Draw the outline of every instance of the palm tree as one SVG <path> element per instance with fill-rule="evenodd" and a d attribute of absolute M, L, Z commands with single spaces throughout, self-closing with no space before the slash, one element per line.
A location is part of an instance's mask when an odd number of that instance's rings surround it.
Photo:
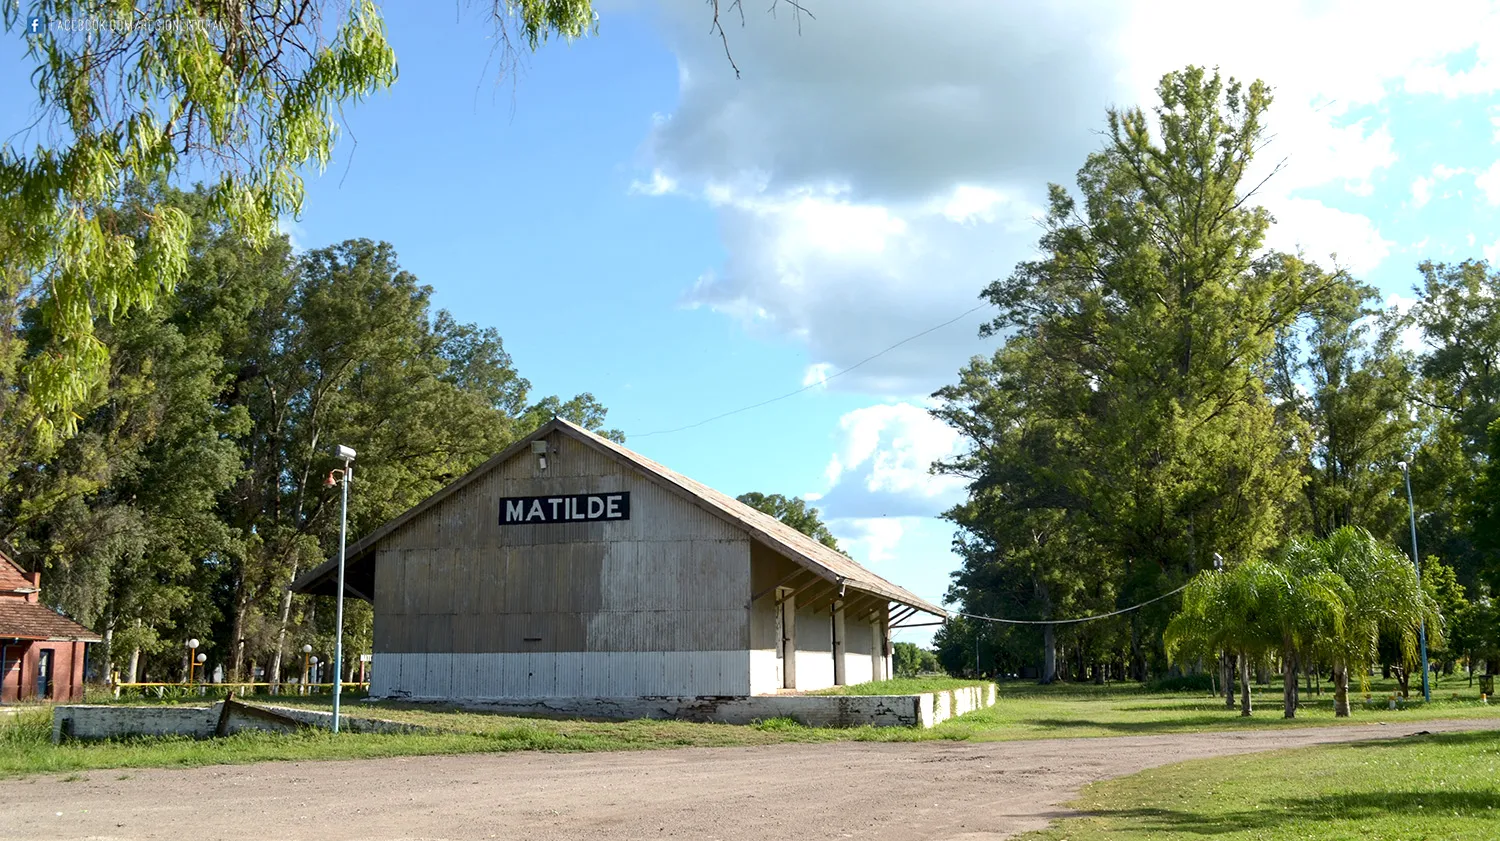
<path fill-rule="evenodd" d="M 1284 684 L 1284 717 L 1295 718 L 1296 707 L 1295 665 L 1297 653 L 1314 651 L 1322 638 L 1337 638 L 1344 634 L 1344 608 L 1347 586 L 1341 578 L 1323 569 L 1291 563 L 1285 558 L 1275 561 L 1251 560 L 1226 571 L 1205 571 L 1194 578 L 1184 593 L 1182 608 L 1169 624 L 1164 635 L 1169 658 L 1175 661 L 1227 649 L 1239 655 L 1241 674 L 1241 716 L 1251 716 L 1250 659 L 1276 653 L 1282 656 Z"/>
<path fill-rule="evenodd" d="M 1362 688 L 1367 684 L 1368 670 L 1378 662 L 1378 642 L 1383 632 L 1396 637 L 1406 658 L 1412 658 L 1417 647 L 1419 632 L 1424 620 L 1434 638 L 1441 640 L 1443 620 L 1434 597 L 1419 586 L 1415 570 L 1404 554 L 1374 538 L 1366 529 L 1345 526 L 1322 540 L 1295 541 L 1286 554 L 1291 564 L 1309 570 L 1322 570 L 1346 582 L 1342 594 L 1345 620 L 1342 633 L 1324 635 L 1319 641 L 1321 651 L 1333 663 L 1336 716 L 1347 717 L 1350 712 L 1348 699 L 1349 669 L 1358 669 Z"/>

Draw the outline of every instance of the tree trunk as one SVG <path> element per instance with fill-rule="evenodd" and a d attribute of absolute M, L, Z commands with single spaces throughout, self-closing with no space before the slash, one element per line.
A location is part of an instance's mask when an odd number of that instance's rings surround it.
<path fill-rule="evenodd" d="M 1241 703 L 1241 717 L 1248 717 L 1252 715 L 1251 687 L 1250 659 L 1247 653 L 1241 652 L 1239 656 Z"/>
<path fill-rule="evenodd" d="M 1266 658 L 1260 658 L 1256 664 L 1256 681 L 1258 685 L 1264 686 L 1268 686 L 1270 682 L 1268 663 Z"/>
<path fill-rule="evenodd" d="M 230 672 L 236 682 L 241 679 L 242 667 L 245 654 L 244 647 L 245 632 L 250 606 L 250 600 L 247 593 L 241 592 L 238 597 L 234 618 L 231 630 L 230 653 Z"/>
<path fill-rule="evenodd" d="M 1410 675 L 1404 663 L 1394 669 L 1398 682 L 1400 693 L 1403 699 L 1409 698 L 1409 691 Z"/>
<path fill-rule="evenodd" d="M 1237 669 L 1237 656 L 1231 652 L 1226 652 L 1224 656 L 1224 690 L 1226 709 L 1233 709 L 1235 705 L 1235 673 Z"/>
<path fill-rule="evenodd" d="M 1130 647 L 1130 673 L 1133 680 L 1140 681 L 1145 681 L 1145 664 L 1140 642 L 1139 623 L 1139 612 L 1132 614 L 1130 628 L 1131 632 Z"/>
<path fill-rule="evenodd" d="M 1284 686 L 1283 688 L 1284 718 L 1289 719 L 1295 718 L 1296 709 L 1297 676 L 1294 658 L 1289 652 L 1283 655 L 1282 666 Z"/>
<path fill-rule="evenodd" d="M 1094 664 L 1094 672 L 1093 683 L 1096 685 L 1105 685 L 1104 669 L 1104 665 L 1101 661 Z"/>
<path fill-rule="evenodd" d="M 1041 681 L 1043 685 L 1054 683 L 1057 679 L 1057 663 L 1055 626 L 1047 623 L 1044 627 L 1043 652 L 1044 657 Z"/>
<path fill-rule="evenodd" d="M 132 648 L 132 652 L 128 662 L 126 683 L 134 683 L 138 682 L 137 677 L 139 670 L 139 666 L 141 651 L 140 646 Z"/>
<path fill-rule="evenodd" d="M 1348 667 L 1343 661 L 1336 661 L 1333 673 L 1334 687 L 1334 708 L 1336 717 L 1350 717 L 1348 690 Z"/>
<path fill-rule="evenodd" d="M 270 682 L 275 683 L 279 682 L 280 672 L 291 611 L 293 594 L 290 588 L 290 583 L 295 581 L 299 572 L 298 565 L 294 564 L 292 570 L 287 589 L 283 593 L 280 611 L 276 647 L 272 657 Z"/>

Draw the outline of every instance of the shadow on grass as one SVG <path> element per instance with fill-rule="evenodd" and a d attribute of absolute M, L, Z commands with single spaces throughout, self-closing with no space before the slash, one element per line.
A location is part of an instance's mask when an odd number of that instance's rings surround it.
<path fill-rule="evenodd" d="M 1327 821 L 1357 821 L 1408 814 L 1414 819 L 1423 815 L 1444 816 L 1489 817 L 1500 807 L 1500 792 L 1434 792 L 1384 791 L 1376 792 L 1329 794 L 1314 797 L 1284 798 L 1257 809 L 1206 813 L 1168 809 L 1139 808 L 1133 809 L 1097 809 L 1086 812 L 1086 816 L 1110 819 L 1129 820 L 1131 829 L 1146 832 L 1172 832 L 1207 836 L 1273 829 L 1289 825 L 1311 828 Z"/>
<path fill-rule="evenodd" d="M 1369 750 L 1396 747 L 1408 747 L 1415 743 L 1458 746 L 1479 746 L 1500 748 L 1500 731 L 1484 730 L 1450 733 L 1429 733 L 1422 730 L 1422 722 L 1404 722 L 1402 727 L 1391 734 L 1391 738 L 1372 741 L 1346 743 L 1343 747 L 1350 750 Z"/>
<path fill-rule="evenodd" d="M 1247 718 L 1219 713 L 1210 715 L 1182 716 L 1168 720 L 1133 722 L 1111 722 L 1082 718 L 1076 719 L 1042 718 L 1017 720 L 1020 724 L 1063 731 L 1085 729 L 1094 729 L 1133 734 L 1172 733 L 1207 728 L 1235 729 L 1268 724 L 1272 720 L 1265 716 Z M 1284 720 L 1278 717 L 1273 720 L 1279 722 Z"/>

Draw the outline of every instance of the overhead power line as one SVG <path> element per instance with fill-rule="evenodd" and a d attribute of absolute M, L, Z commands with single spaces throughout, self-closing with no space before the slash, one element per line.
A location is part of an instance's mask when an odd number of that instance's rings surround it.
<path fill-rule="evenodd" d="M 1135 605 L 1108 613 L 1085 617 L 1054 620 L 1021 620 L 1005 619 L 958 612 L 953 614 L 972 619 L 996 623 L 1018 625 L 1053 625 L 1074 624 L 1108 618 L 1133 611 L 1169 597 L 1183 591 L 1189 584 L 1184 585 L 1171 591 Z"/>
<path fill-rule="evenodd" d="M 953 324 L 973 313 L 990 306 L 990 303 L 982 303 L 946 321 L 903 339 L 876 353 L 869 356 L 850 366 L 793 391 L 772 398 L 716 415 L 694 423 L 679 427 L 644 433 L 627 435 L 632 439 L 675 433 L 696 428 L 718 420 L 784 400 L 825 384 L 830 381 L 851 372 L 872 361 L 910 342 Z"/>

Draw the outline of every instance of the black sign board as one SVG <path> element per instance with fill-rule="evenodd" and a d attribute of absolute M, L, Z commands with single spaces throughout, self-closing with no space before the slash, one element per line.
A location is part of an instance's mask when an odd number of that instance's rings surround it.
<path fill-rule="evenodd" d="M 630 496 L 629 492 L 501 498 L 499 502 L 499 525 L 536 524 L 630 520 Z"/>

